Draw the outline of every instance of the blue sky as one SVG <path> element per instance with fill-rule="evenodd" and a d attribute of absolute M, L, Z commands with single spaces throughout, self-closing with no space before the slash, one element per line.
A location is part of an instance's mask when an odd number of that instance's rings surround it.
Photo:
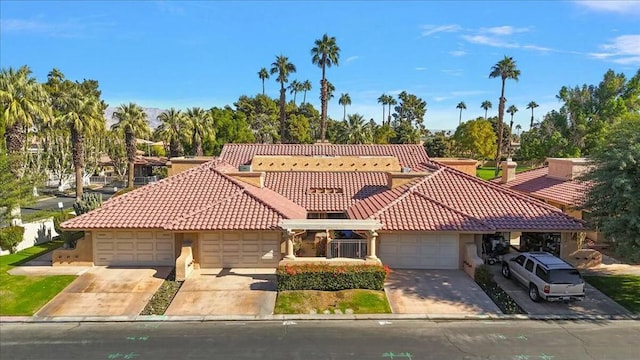
<path fill-rule="evenodd" d="M 339 66 L 328 69 L 327 78 L 336 86 L 336 96 L 329 104 L 330 116 L 342 119 L 342 107 L 336 102 L 341 93 L 349 93 L 352 100 L 349 112 L 380 120 L 383 110 L 376 100 L 381 93 L 397 94 L 404 89 L 421 97 L 428 103 L 425 124 L 429 129 L 454 129 L 458 121 L 457 103 L 465 100 L 468 110 L 463 113 L 463 120 L 483 116 L 481 101 L 490 100 L 494 106 L 490 113 L 496 114 L 501 81 L 487 78 L 491 67 L 505 55 L 514 57 L 521 72 L 520 82 L 508 82 L 506 91 L 507 105 L 515 104 L 519 109 L 514 121 L 528 128 L 530 114 L 525 105 L 532 99 L 541 105 L 536 111 L 536 118 L 559 106 L 555 96 L 563 85 L 598 84 L 608 68 L 632 76 L 640 66 L 640 1 L 512 1 L 487 2 L 479 1 L 446 2 L 428 1 L 279 1 L 180 2 L 176 1 L 100 2 L 0 1 L 0 63 L 3 68 L 29 65 L 38 79 L 45 82 L 47 72 L 56 67 L 72 80 L 95 79 L 99 81 L 105 101 L 113 106 L 132 101 L 146 107 L 210 107 L 231 104 L 242 94 L 254 95 L 262 91 L 257 73 L 260 68 L 269 66 L 278 54 L 285 54 L 298 68 L 290 79 L 311 80 L 314 87 L 307 97 L 318 109 L 320 69 L 311 63 L 310 51 L 314 41 L 325 33 L 336 37 L 341 50 Z M 279 86 L 273 78 L 266 83 L 268 96 L 277 97 Z"/>

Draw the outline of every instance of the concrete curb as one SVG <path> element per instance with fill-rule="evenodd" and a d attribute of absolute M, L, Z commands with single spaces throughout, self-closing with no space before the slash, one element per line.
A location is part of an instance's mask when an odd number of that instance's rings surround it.
<path fill-rule="evenodd" d="M 328 315 L 322 314 L 298 314 L 294 315 L 222 315 L 188 316 L 145 315 L 133 316 L 89 316 L 67 317 L 12 316 L 0 316 L 0 323 L 44 323 L 115 322 L 224 322 L 295 321 L 367 320 L 386 321 L 420 320 L 431 321 L 507 321 L 522 320 L 545 321 L 595 321 L 640 320 L 640 315 L 532 315 L 476 314 L 341 314 L 332 314 Z"/>

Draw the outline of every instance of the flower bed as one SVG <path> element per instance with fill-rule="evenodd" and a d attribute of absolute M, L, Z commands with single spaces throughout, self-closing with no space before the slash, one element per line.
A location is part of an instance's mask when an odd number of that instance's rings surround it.
<path fill-rule="evenodd" d="M 482 265 L 475 270 L 475 281 L 500 309 L 505 314 L 527 314 L 493 279 L 493 274 L 487 265 Z"/>
<path fill-rule="evenodd" d="M 157 291 L 148 302 L 141 314 L 142 315 L 163 315 L 171 303 L 173 299 L 179 290 L 183 282 L 175 280 L 175 267 L 170 273 Z"/>
<path fill-rule="evenodd" d="M 279 266 L 276 273 L 277 279 L 277 287 L 278 291 L 292 290 L 315 290 L 332 291 L 350 289 L 361 289 L 382 290 L 383 288 L 385 279 L 389 271 L 388 267 L 380 265 L 344 265 L 338 266 L 305 264 L 303 265 L 289 265 Z"/>

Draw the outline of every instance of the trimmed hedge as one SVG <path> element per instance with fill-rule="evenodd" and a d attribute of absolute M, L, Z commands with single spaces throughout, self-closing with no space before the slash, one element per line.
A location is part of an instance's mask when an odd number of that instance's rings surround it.
<path fill-rule="evenodd" d="M 388 267 L 380 265 L 347 265 L 339 266 L 323 265 L 305 264 L 303 265 L 289 265 L 279 266 L 276 273 L 277 277 L 277 287 L 278 291 L 296 290 L 308 290 L 335 291 L 349 289 L 361 289 L 382 290 L 384 285 L 385 278 L 390 271 Z"/>
<path fill-rule="evenodd" d="M 17 245 L 23 240 L 25 228 L 18 226 L 8 226 L 10 227 L 0 228 L 0 248 L 3 250 L 9 250 L 11 254 L 15 253 Z"/>

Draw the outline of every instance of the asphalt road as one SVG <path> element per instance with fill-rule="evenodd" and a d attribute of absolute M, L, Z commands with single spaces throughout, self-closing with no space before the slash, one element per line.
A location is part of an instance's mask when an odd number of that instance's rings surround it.
<path fill-rule="evenodd" d="M 72 207 L 75 202 L 75 194 L 70 196 L 59 195 L 55 197 L 51 198 L 47 198 L 33 203 L 28 206 L 21 208 L 21 212 L 22 216 L 30 214 L 42 210 L 59 210 L 58 202 L 62 202 L 64 210 L 65 209 L 73 208 Z M 86 189 L 85 192 L 98 192 L 102 193 L 103 201 L 105 201 L 110 198 L 113 194 L 113 188 L 109 187 L 96 190 L 90 190 Z"/>
<path fill-rule="evenodd" d="M 387 359 L 406 360 L 431 359 L 435 360 L 470 359 L 561 360 L 570 359 L 627 360 L 638 359 L 640 332 L 640 322 L 626 321 L 578 322 L 506 321 L 468 321 L 446 322 L 410 321 L 328 321 L 301 322 L 195 322 L 173 323 L 163 322 L 129 323 L 0 324 L 0 359 L 24 359 L 214 359 Z"/>

